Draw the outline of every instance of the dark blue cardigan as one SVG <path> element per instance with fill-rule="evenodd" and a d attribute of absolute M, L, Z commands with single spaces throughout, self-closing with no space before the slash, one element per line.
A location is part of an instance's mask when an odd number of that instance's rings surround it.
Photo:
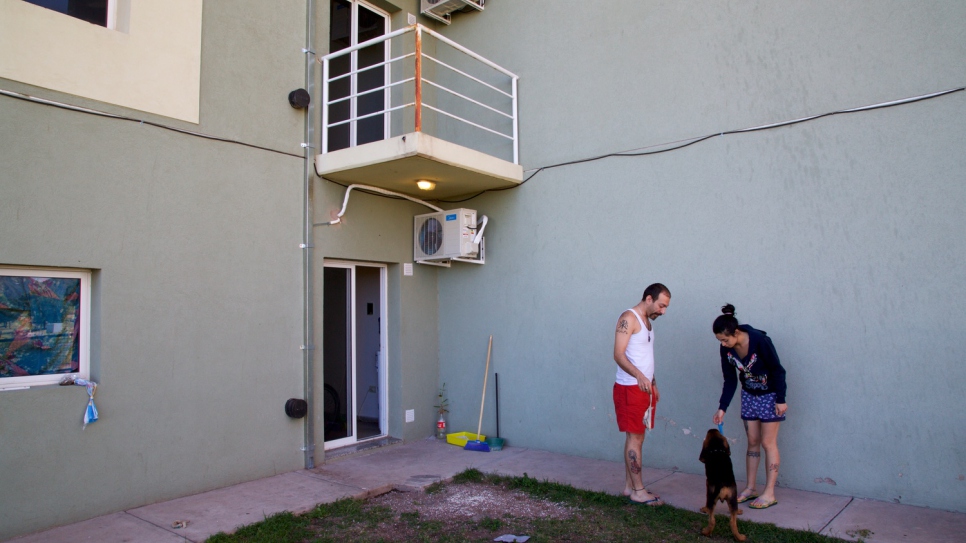
<path fill-rule="evenodd" d="M 738 329 L 749 334 L 749 344 L 748 355 L 743 359 L 738 357 L 734 349 L 720 347 L 721 367 L 724 379 L 723 391 L 719 403 L 719 409 L 726 411 L 736 390 L 739 378 L 743 389 L 750 394 L 758 396 L 776 392 L 776 403 L 785 403 L 786 388 L 785 373 L 773 344 L 771 340 L 764 331 L 758 330 L 748 325 L 739 325 Z"/>

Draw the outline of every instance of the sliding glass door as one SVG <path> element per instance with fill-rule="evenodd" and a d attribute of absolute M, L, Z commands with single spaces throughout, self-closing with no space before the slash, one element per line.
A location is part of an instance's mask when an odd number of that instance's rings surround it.
<path fill-rule="evenodd" d="M 326 449 L 347 445 L 364 440 L 387 435 L 386 355 L 387 350 L 385 328 L 386 302 L 386 267 L 382 265 L 332 261 L 326 261 L 324 269 L 323 304 L 324 441 Z"/>

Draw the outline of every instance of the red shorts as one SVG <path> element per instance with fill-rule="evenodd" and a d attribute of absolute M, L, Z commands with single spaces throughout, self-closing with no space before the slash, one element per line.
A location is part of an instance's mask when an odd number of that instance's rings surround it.
<path fill-rule="evenodd" d="M 622 385 L 615 383 L 613 389 L 613 396 L 618 427 L 620 431 L 637 434 L 643 434 L 645 430 L 654 428 L 654 415 L 657 403 L 652 403 L 653 397 L 648 393 L 641 391 L 639 385 Z"/>

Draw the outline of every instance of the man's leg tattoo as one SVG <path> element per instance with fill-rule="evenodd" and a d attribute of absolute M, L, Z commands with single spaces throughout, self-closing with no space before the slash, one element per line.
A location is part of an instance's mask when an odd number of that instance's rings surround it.
<path fill-rule="evenodd" d="M 636 455 L 634 451 L 629 451 L 628 456 L 630 459 L 630 468 L 632 472 L 636 474 L 641 473 L 641 467 L 637 459 Z"/>
<path fill-rule="evenodd" d="M 768 466 L 768 471 L 772 471 L 777 473 L 779 470 L 779 463 L 773 463 Z"/>
<path fill-rule="evenodd" d="M 761 457 L 760 456 L 760 452 L 750 451 L 748 451 L 747 454 L 748 457 L 757 458 Z"/>

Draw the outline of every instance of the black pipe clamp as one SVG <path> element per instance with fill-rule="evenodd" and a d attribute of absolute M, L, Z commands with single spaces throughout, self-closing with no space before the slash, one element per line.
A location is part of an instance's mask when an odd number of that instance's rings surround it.
<path fill-rule="evenodd" d="M 289 93 L 288 100 L 292 107 L 298 109 L 305 109 L 309 104 L 311 99 L 309 93 L 304 89 L 300 88 Z"/>
<path fill-rule="evenodd" d="M 290 398 L 285 405 L 285 414 L 291 418 L 298 419 L 305 417 L 307 413 L 308 404 L 304 399 Z"/>

